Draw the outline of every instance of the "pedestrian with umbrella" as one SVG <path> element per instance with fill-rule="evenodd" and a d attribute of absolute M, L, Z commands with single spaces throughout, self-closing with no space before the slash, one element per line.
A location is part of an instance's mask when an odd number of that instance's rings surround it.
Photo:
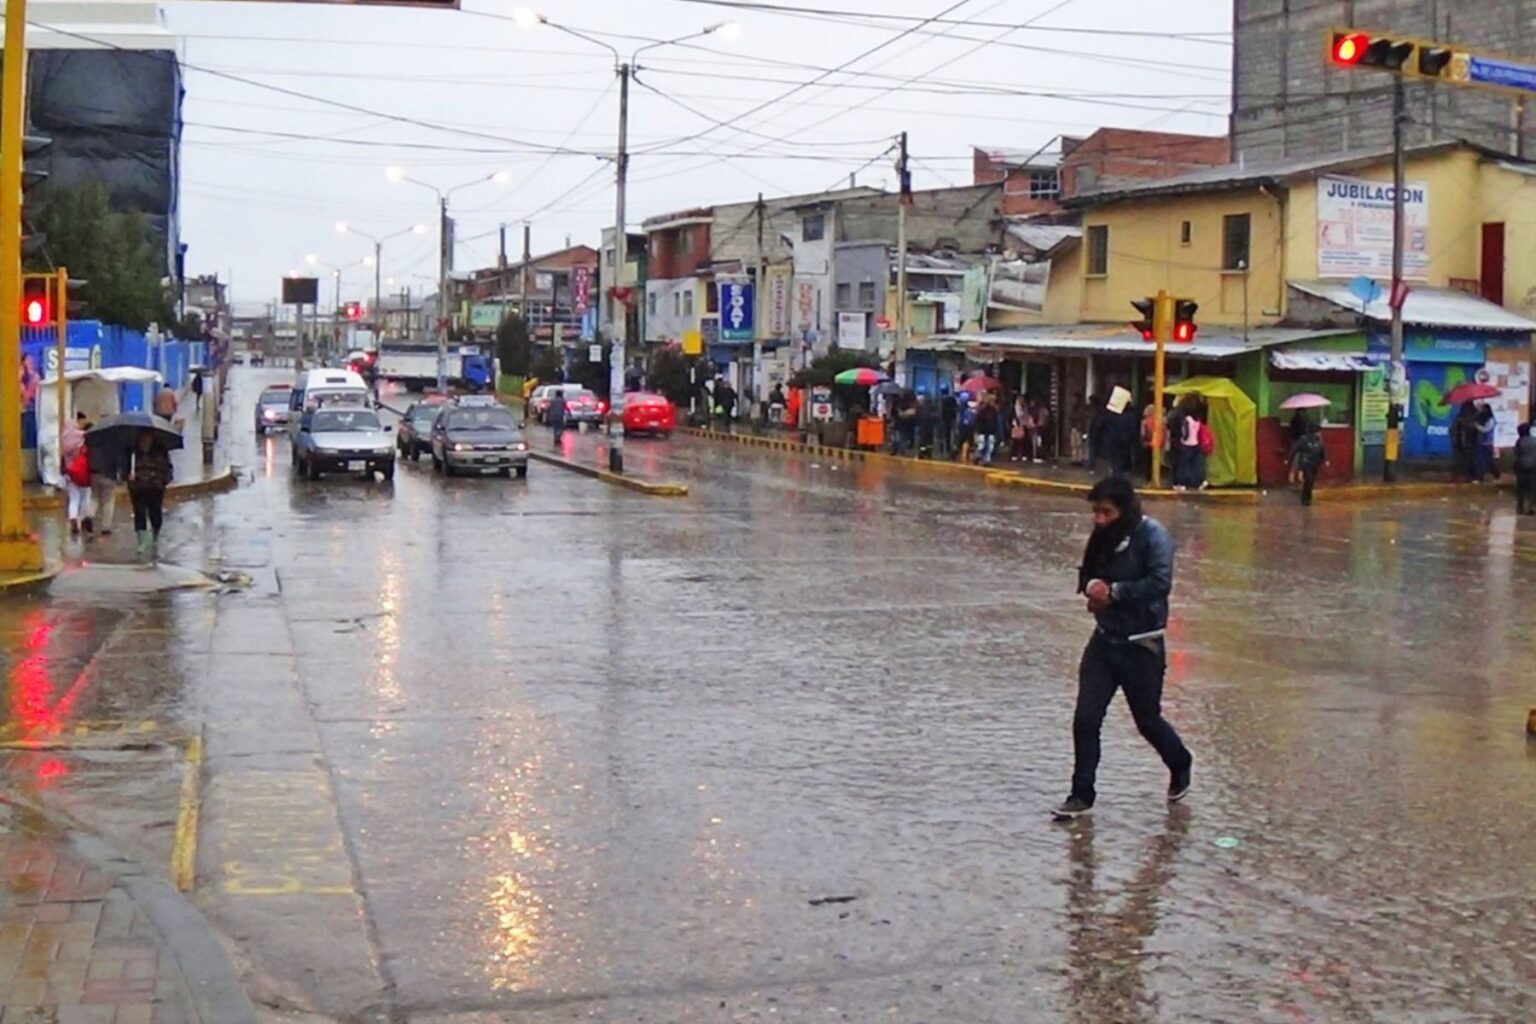
<path fill-rule="evenodd" d="M 163 506 L 166 491 L 174 476 L 169 452 L 183 447 L 184 438 L 165 421 L 148 413 L 134 412 L 107 417 L 86 435 L 100 438 L 93 444 L 105 450 L 115 444 L 124 455 L 120 470 L 127 483 L 132 506 L 140 560 L 150 562 L 158 560 L 158 544 L 163 522 Z"/>

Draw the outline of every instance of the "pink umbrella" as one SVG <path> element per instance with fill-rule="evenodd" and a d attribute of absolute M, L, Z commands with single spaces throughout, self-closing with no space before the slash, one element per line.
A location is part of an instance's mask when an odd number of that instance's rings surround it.
<path fill-rule="evenodd" d="M 1299 393 L 1288 398 L 1281 404 L 1280 409 L 1287 410 L 1309 409 L 1326 407 L 1332 404 L 1330 399 L 1322 395 L 1314 393 Z"/>

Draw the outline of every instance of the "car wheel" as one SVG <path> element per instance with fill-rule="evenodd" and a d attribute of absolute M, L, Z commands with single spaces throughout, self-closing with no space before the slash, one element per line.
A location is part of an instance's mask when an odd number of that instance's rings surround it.
<path fill-rule="evenodd" d="M 526 479 L 528 474 L 528 467 L 525 465 L 516 467 L 515 472 L 518 479 Z"/>
<path fill-rule="evenodd" d="M 378 471 L 381 479 L 386 482 L 393 481 L 395 474 L 396 462 L 392 460 L 382 465 Z"/>

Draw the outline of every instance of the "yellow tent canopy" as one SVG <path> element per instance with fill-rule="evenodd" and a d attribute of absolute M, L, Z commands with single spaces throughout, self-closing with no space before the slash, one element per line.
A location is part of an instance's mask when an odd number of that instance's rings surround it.
<path fill-rule="evenodd" d="M 1212 377 L 1194 377 L 1166 388 L 1166 393 L 1178 396 L 1197 395 L 1204 399 L 1209 409 L 1209 424 L 1215 438 L 1215 450 L 1207 462 L 1207 479 L 1212 486 L 1252 486 L 1257 484 L 1256 455 L 1256 405 L 1231 379 Z"/>

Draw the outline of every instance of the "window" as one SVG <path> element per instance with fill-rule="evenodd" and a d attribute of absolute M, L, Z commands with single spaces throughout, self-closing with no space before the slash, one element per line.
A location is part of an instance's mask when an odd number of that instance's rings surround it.
<path fill-rule="evenodd" d="M 647 308 L 649 316 L 654 317 L 657 315 L 657 307 L 658 305 L 656 293 L 650 293 L 647 298 Z"/>
<path fill-rule="evenodd" d="M 1106 276 L 1108 272 L 1109 242 L 1109 227 L 1105 225 L 1095 225 L 1088 228 L 1087 236 L 1088 246 L 1088 256 L 1087 275 L 1092 276 Z"/>
<path fill-rule="evenodd" d="M 1059 175 L 1055 169 L 1047 171 L 1032 171 L 1030 175 L 1030 197 L 1036 199 L 1056 199 L 1060 193 Z"/>
<path fill-rule="evenodd" d="M 836 291 L 836 306 L 840 309 L 849 309 L 852 305 L 852 286 L 848 283 L 838 283 Z"/>
<path fill-rule="evenodd" d="M 1223 269 L 1229 271 L 1247 270 L 1249 264 L 1250 248 L 1251 219 L 1249 214 L 1227 215 L 1223 219 Z"/>
<path fill-rule="evenodd" d="M 1183 246 L 1188 246 L 1192 244 L 1192 222 L 1186 220 L 1182 222 L 1180 232 L 1180 244 Z"/>
<path fill-rule="evenodd" d="M 802 241 L 822 241 L 825 236 L 825 215 L 821 213 L 805 215 L 802 220 Z"/>
<path fill-rule="evenodd" d="M 682 315 L 686 317 L 692 317 L 694 314 L 694 296 L 692 290 L 682 292 Z"/>
<path fill-rule="evenodd" d="M 679 255 L 687 255 L 691 247 L 691 234 L 687 229 L 683 229 L 677 232 L 676 241 L 676 250 Z"/>
<path fill-rule="evenodd" d="M 676 291 L 673 295 L 673 314 L 674 318 L 682 316 L 682 293 Z"/>
<path fill-rule="evenodd" d="M 705 312 L 715 314 L 719 312 L 719 296 L 720 290 L 717 283 L 712 283 L 705 286 Z"/>
<path fill-rule="evenodd" d="M 859 307 L 868 309 L 876 306 L 876 286 L 874 282 L 862 282 L 859 286 Z"/>

